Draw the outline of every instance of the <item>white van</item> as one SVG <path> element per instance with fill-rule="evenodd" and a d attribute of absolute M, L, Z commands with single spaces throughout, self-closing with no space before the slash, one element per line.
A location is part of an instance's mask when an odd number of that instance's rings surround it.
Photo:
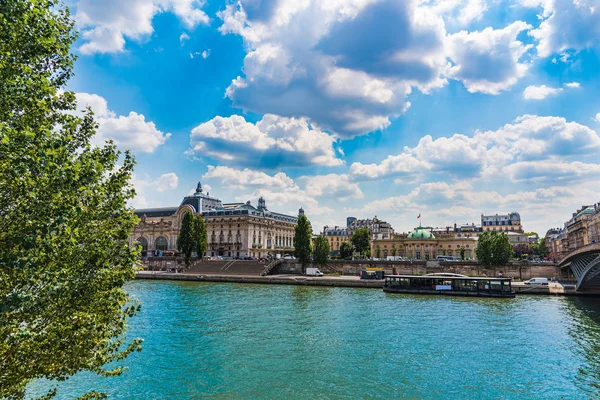
<path fill-rule="evenodd" d="M 524 284 L 529 285 L 548 285 L 548 278 L 544 278 L 538 277 L 536 278 L 532 278 L 528 280 L 523 282 Z"/>

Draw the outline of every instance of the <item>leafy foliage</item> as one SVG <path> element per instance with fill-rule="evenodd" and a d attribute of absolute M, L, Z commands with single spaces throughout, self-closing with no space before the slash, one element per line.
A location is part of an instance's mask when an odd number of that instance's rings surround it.
<path fill-rule="evenodd" d="M 304 265 L 311 260 L 312 248 L 311 243 L 312 229 L 309 221 L 305 215 L 301 215 L 298 219 L 298 222 L 295 228 L 295 232 L 294 241 L 295 250 L 294 254 L 299 260 L 302 264 L 304 270 Z"/>
<path fill-rule="evenodd" d="M 202 259 L 208 247 L 207 241 L 208 239 L 206 226 L 204 221 L 201 215 L 197 214 L 194 219 L 194 250 L 196 251 L 198 259 Z"/>
<path fill-rule="evenodd" d="M 505 265 L 511 258 L 513 253 L 513 249 L 509 241 L 508 235 L 495 231 L 487 231 L 480 235 L 478 241 L 476 252 L 479 263 L 480 263 L 486 266 L 492 266 Z"/>
<path fill-rule="evenodd" d="M 320 266 L 326 265 L 328 261 L 330 252 L 330 246 L 328 241 L 326 237 L 322 236 L 318 236 L 315 240 L 313 255 L 314 262 Z"/>
<path fill-rule="evenodd" d="M 381 256 L 381 250 L 379 246 L 377 246 L 376 249 L 375 254 L 375 256 L 378 260 Z"/>
<path fill-rule="evenodd" d="M 370 246 L 370 231 L 366 228 L 360 228 L 355 230 L 352 236 L 351 242 L 353 246 L 362 256 L 366 254 L 367 250 L 369 250 Z"/>
<path fill-rule="evenodd" d="M 345 259 L 352 256 L 354 250 L 352 246 L 349 242 L 342 242 L 339 249 L 340 256 Z"/>
<path fill-rule="evenodd" d="M 128 321 L 140 308 L 121 287 L 125 282 L 134 278 L 139 248 L 128 246 L 128 240 L 138 219 L 126 204 L 135 194 L 130 182 L 134 161 L 130 153 L 121 154 L 111 142 L 102 147 L 92 147 L 90 141 L 98 128 L 90 111 L 83 117 L 75 116 L 74 93 L 60 91 L 72 74 L 73 57 L 69 49 L 75 39 L 69 14 L 56 0 L 0 0 L 0 398 L 23 398 L 26 384 L 36 378 L 63 380 L 80 371 L 86 370 L 109 376 L 122 373 L 120 366 L 105 371 L 103 365 L 121 360 L 141 347 L 141 340 L 137 339 L 127 343 L 125 336 Z M 87 397 L 101 395 L 92 391 Z"/>
<path fill-rule="evenodd" d="M 196 234 L 195 231 L 195 220 L 194 215 L 190 212 L 185 212 L 182 217 L 182 220 L 179 234 L 177 240 L 177 245 L 178 251 L 184 254 L 184 258 L 186 267 L 190 267 L 192 252 L 195 250 L 197 241 L 195 239 Z"/>

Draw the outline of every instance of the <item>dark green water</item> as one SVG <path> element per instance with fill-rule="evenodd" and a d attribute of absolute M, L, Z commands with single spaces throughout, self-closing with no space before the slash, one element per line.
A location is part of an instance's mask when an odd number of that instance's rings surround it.
<path fill-rule="evenodd" d="M 383 294 L 381 290 L 264 285 L 249 285 L 137 281 L 129 285 L 130 292 L 143 302 L 143 311 L 131 321 L 130 336 L 145 338 L 144 350 L 129 357 L 124 364 L 130 369 L 120 377 L 104 378 L 82 373 L 59 385 L 59 398 L 72 398 L 93 389 L 107 392 L 114 399 L 279 398 L 436 398 L 550 398 L 600 398 L 600 299 L 521 296 L 515 299 L 467 299 Z M 46 383 L 38 382 L 31 385 L 29 395 L 41 394 Z"/>

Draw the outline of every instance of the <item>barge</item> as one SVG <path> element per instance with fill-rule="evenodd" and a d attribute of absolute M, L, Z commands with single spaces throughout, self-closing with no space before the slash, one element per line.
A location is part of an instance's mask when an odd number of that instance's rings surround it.
<path fill-rule="evenodd" d="M 386 275 L 383 290 L 384 292 L 393 293 L 440 295 L 479 297 L 508 298 L 515 297 L 515 292 L 511 286 L 512 278 L 471 277 L 459 274 L 441 273 L 420 276 L 414 275 Z"/>

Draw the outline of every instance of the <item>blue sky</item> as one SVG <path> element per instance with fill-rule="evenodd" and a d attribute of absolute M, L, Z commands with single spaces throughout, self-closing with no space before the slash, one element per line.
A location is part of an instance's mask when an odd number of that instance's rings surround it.
<path fill-rule="evenodd" d="M 195 0 L 68 0 L 80 37 L 74 48 L 78 58 L 69 88 L 77 93 L 79 107 L 91 106 L 100 125 L 97 141 L 112 139 L 123 149 L 132 149 L 138 161 L 134 181 L 138 194 L 134 207 L 175 206 L 200 181 L 216 196 L 226 201 L 253 201 L 264 195 L 271 210 L 293 213 L 303 206 L 316 231 L 327 225 L 344 225 L 346 216 L 387 219 L 397 231 L 407 231 L 417 224 L 416 216 L 421 213 L 425 224 L 434 226 L 478 222 L 482 213 L 520 212 L 526 229 L 543 232 L 566 221 L 578 206 L 600 201 L 600 0 L 409 0 L 339 0 L 327 2 L 304 0 L 199 1 Z"/>

